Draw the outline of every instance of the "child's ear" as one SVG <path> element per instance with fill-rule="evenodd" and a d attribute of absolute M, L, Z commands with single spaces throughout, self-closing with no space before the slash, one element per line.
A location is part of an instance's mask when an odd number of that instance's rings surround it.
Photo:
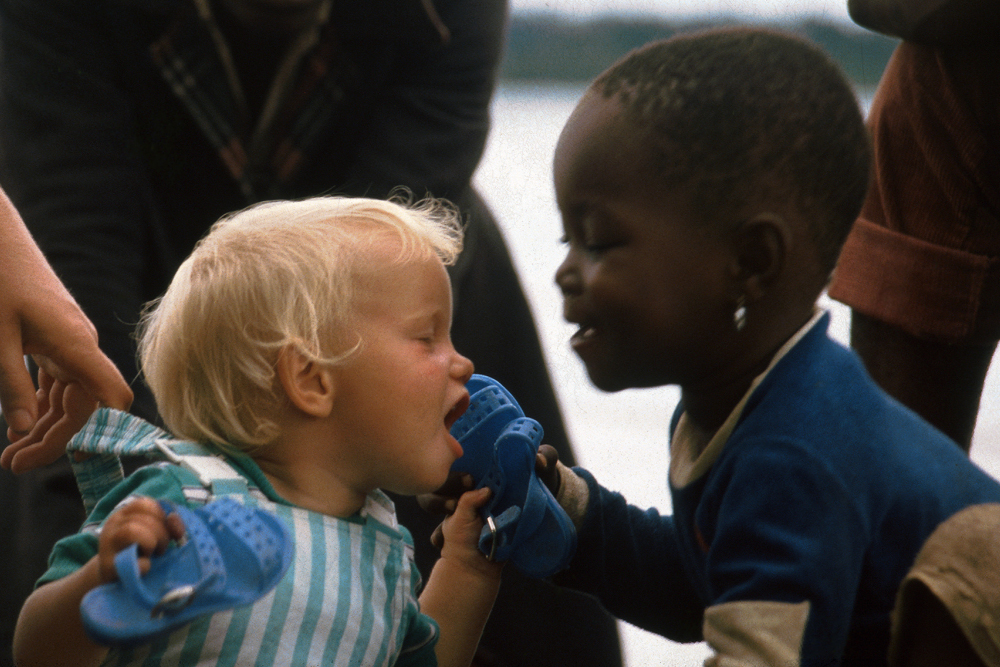
<path fill-rule="evenodd" d="M 732 273 L 734 278 L 741 283 L 742 292 L 749 301 L 759 299 L 784 269 L 791 249 L 792 239 L 791 229 L 783 217 L 770 213 L 762 213 L 741 223 L 734 236 L 734 260 Z"/>
<path fill-rule="evenodd" d="M 334 398 L 334 389 L 333 374 L 328 366 L 317 362 L 304 355 L 295 345 L 286 345 L 279 353 L 276 366 L 277 379 L 290 403 L 306 414 L 315 417 L 325 417 L 331 412 Z"/>

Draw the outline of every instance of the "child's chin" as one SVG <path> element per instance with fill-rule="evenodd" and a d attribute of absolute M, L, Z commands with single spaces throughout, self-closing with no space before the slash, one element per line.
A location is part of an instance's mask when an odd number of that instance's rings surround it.
<path fill-rule="evenodd" d="M 391 492 L 401 496 L 417 496 L 435 493 L 444 485 L 448 478 L 447 470 L 443 475 L 435 475 L 429 474 L 425 475 L 420 478 L 415 478 L 397 484 L 393 487 L 383 486 L 383 490 Z"/>
<path fill-rule="evenodd" d="M 444 486 L 448 479 L 450 471 L 450 466 L 443 474 L 438 477 L 429 479 L 427 483 L 427 488 L 413 495 L 416 495 L 436 492 Z"/>
<path fill-rule="evenodd" d="M 591 365 L 587 365 L 587 370 L 588 376 L 592 384 L 600 390 L 605 392 L 612 393 L 631 387 L 622 377 L 612 373 L 602 372 L 602 369 L 592 367 Z"/>

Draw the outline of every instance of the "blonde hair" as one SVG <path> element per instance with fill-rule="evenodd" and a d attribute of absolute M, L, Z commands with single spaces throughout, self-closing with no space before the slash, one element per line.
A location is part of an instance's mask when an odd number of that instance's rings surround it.
<path fill-rule="evenodd" d="M 359 279 L 388 262 L 401 263 L 437 258 L 452 265 L 461 249 L 462 233 L 456 211 L 442 201 L 427 199 L 415 205 L 398 198 L 392 201 L 331 197 L 321 197 L 300 201 L 266 202 L 220 219 L 179 268 L 164 296 L 146 306 L 139 329 L 139 359 L 166 426 L 180 438 L 250 449 L 272 442 L 278 434 L 276 416 L 283 401 L 275 389 L 275 368 L 279 352 L 289 345 L 319 364 L 337 364 L 348 358 L 362 344 L 351 325 Z M 394 248 L 395 255 L 385 255 L 385 247 Z"/>

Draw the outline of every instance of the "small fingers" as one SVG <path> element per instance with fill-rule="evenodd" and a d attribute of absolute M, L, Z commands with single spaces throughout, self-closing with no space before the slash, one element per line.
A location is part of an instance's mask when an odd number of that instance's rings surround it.
<path fill-rule="evenodd" d="M 178 513 L 174 512 L 166 515 L 166 525 L 170 538 L 175 541 L 181 540 L 185 534 L 185 529 L 183 521 Z"/>
<path fill-rule="evenodd" d="M 488 503 L 492 493 L 490 487 L 483 487 L 478 489 L 466 492 L 458 500 L 458 505 L 456 508 L 456 513 L 460 512 L 464 512 L 472 516 L 478 516 L 477 511 Z"/>
<path fill-rule="evenodd" d="M 560 475 L 557 464 L 558 462 L 558 453 L 555 448 L 546 444 L 544 444 L 539 447 L 536 457 L 535 470 L 538 477 L 545 485 L 553 495 L 558 493 L 560 482 Z"/>
<path fill-rule="evenodd" d="M 430 536 L 431 545 L 440 551 L 444 545 L 444 537 L 443 524 L 438 524 Z"/>
<path fill-rule="evenodd" d="M 110 515 L 101 530 L 99 546 L 99 556 L 101 577 L 105 582 L 117 580 L 117 572 L 114 562 L 115 558 L 120 551 L 134 544 L 138 545 L 140 571 L 144 573 L 149 570 L 151 557 L 163 553 L 172 541 L 180 538 L 184 535 L 183 525 L 178 515 L 172 513 L 168 516 L 158 501 L 145 497 L 136 497 L 121 506 Z"/>
<path fill-rule="evenodd" d="M 433 493 L 417 495 L 417 501 L 423 510 L 431 514 L 444 515 L 452 514 L 456 510 L 459 496 L 473 488 L 473 481 L 471 476 L 466 473 L 451 473 L 445 484 Z"/>

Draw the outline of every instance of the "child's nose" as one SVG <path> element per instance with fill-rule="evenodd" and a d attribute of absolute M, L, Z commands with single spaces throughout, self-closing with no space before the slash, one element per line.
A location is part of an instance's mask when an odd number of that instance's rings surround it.
<path fill-rule="evenodd" d="M 455 351 L 452 367 L 453 375 L 461 381 L 463 385 L 467 383 L 474 371 L 474 363 L 468 358 Z"/>
<path fill-rule="evenodd" d="M 555 281 L 564 296 L 571 295 L 580 291 L 581 284 L 578 271 L 569 254 L 567 256 L 558 268 L 555 274 Z"/>

